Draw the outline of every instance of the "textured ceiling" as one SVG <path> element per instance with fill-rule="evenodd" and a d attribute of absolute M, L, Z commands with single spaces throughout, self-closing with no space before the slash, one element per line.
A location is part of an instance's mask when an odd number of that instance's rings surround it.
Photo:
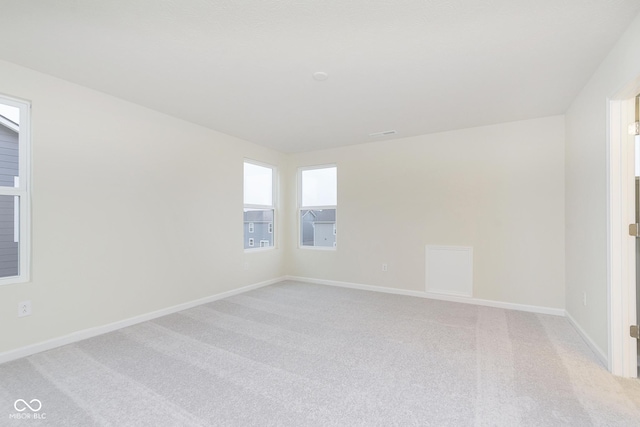
<path fill-rule="evenodd" d="M 396 138 L 563 113 L 640 8 L 639 0 L 275 0 L 28 0 L 0 0 L 0 59 L 41 71 L 253 142 L 290 153 L 371 141 L 370 133 L 396 129 Z M 325 71 L 330 77 L 321 83 L 311 77 L 315 71 Z"/>

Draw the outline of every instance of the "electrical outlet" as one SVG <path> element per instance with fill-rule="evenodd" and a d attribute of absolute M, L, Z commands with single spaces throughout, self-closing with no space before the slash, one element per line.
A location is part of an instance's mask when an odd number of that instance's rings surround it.
<path fill-rule="evenodd" d="M 586 308 L 587 304 L 587 295 L 585 291 L 583 294 L 583 304 Z"/>
<path fill-rule="evenodd" d="M 32 314 L 31 301 L 23 301 L 18 304 L 18 317 L 21 317 L 28 316 Z"/>
<path fill-rule="evenodd" d="M 382 266 L 382 270 L 383 272 L 387 272 L 388 270 L 388 265 L 385 263 L 383 263 Z"/>

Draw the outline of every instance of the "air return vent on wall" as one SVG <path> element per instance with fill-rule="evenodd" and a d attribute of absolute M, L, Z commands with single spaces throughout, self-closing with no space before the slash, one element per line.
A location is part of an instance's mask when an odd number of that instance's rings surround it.
<path fill-rule="evenodd" d="M 426 291 L 436 293 L 468 297 L 472 297 L 472 282 L 473 274 L 472 270 L 473 254 L 473 249 L 470 247 L 446 246 L 440 246 L 426 245 Z"/>

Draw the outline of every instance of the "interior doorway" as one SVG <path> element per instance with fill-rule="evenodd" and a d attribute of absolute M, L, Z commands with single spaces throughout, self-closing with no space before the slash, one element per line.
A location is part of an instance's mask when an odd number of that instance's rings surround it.
<path fill-rule="evenodd" d="M 635 223 L 640 225 L 640 135 L 636 134 L 634 146 L 635 169 Z M 635 268 L 636 274 L 635 278 L 636 284 L 636 320 L 635 325 L 640 325 L 640 238 L 636 238 L 635 251 Z M 640 94 L 635 97 L 635 122 L 636 124 L 640 123 Z M 636 345 L 637 353 L 636 357 L 637 363 L 637 377 L 640 378 L 640 339 L 636 339 Z M 632 129 L 633 132 L 637 133 L 637 125 L 632 127 L 636 127 L 636 129 Z"/>
<path fill-rule="evenodd" d="M 630 126 L 636 122 L 636 97 L 640 92 L 640 75 L 609 101 L 608 176 L 608 280 L 609 325 L 608 369 L 617 376 L 638 378 L 638 341 L 630 336 L 630 326 L 638 324 L 638 306 L 636 273 L 640 271 L 640 257 L 636 239 L 630 233 L 630 224 L 639 223 L 635 220 L 640 217 L 640 208 L 636 209 L 636 200 L 640 200 L 640 185 L 636 190 L 636 175 L 635 171 L 636 155 L 636 137 Z"/>

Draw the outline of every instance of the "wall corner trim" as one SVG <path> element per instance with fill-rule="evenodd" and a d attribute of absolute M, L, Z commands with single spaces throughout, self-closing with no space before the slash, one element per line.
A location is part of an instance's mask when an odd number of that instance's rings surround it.
<path fill-rule="evenodd" d="M 286 276 L 285 279 L 287 280 L 341 287 L 355 289 L 417 297 L 483 306 L 536 313 L 565 317 L 565 310 L 556 308 L 520 304 L 489 300 L 479 299 L 471 297 L 463 297 L 444 294 L 440 294 L 432 292 L 416 291 L 353 283 L 293 276 Z"/>
<path fill-rule="evenodd" d="M 605 369 L 608 369 L 608 358 L 606 354 L 591 338 L 577 322 L 571 315 L 567 310 L 566 317 L 570 323 L 579 334 L 581 337 L 594 353 Z"/>
<path fill-rule="evenodd" d="M 277 278 L 253 284 L 180 304 L 104 325 L 77 331 L 70 334 L 54 338 L 19 348 L 0 353 L 0 364 L 66 345 L 97 336 L 140 323 L 208 303 L 243 293 L 283 281 L 284 277 Z"/>

